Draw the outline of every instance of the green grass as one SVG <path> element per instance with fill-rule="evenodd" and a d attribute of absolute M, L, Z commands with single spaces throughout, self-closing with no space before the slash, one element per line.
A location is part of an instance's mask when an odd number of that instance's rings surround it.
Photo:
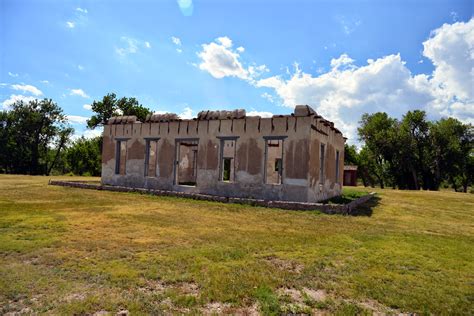
<path fill-rule="evenodd" d="M 474 308 L 474 195 L 444 191 L 434 192 L 385 190 L 375 189 L 379 199 L 363 207 L 370 216 L 333 216 L 310 212 L 287 211 L 274 209 L 173 198 L 48 186 L 46 177 L 12 176 L 0 175 L 0 314 L 12 311 L 45 314 L 86 314 L 104 310 L 114 314 L 123 309 L 135 314 L 180 313 L 244 313 L 256 310 L 263 314 L 323 312 L 342 315 L 400 311 L 424 314 L 471 314 Z M 298 299 L 281 293 L 284 288 L 301 294 L 305 288 L 322 291 L 327 295 L 323 299 L 315 300 L 303 293 Z M 355 195 L 368 191 L 363 188 L 351 188 L 349 194 Z M 98 180 L 94 178 L 65 178 L 80 180 Z"/>
<path fill-rule="evenodd" d="M 325 204 L 327 203 L 332 204 L 346 204 L 351 202 L 357 199 L 370 193 L 369 190 L 353 188 L 351 187 L 344 187 L 342 191 L 342 195 L 331 198 L 325 201 L 321 201 Z"/>

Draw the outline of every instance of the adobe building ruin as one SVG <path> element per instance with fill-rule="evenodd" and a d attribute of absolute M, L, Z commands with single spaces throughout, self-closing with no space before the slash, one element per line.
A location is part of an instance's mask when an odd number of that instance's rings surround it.
<path fill-rule="evenodd" d="M 276 115 L 270 118 L 263 118 L 256 116 L 246 116 L 245 110 L 225 111 L 201 111 L 196 118 L 189 120 L 181 120 L 176 114 L 150 115 L 143 124 L 133 116 L 112 117 L 103 129 L 102 184 L 141 188 L 156 189 L 234 197 L 304 202 L 317 202 L 340 194 L 343 180 L 343 160 L 345 139 L 340 131 L 330 122 L 321 117 L 310 106 L 296 106 L 293 115 Z"/>

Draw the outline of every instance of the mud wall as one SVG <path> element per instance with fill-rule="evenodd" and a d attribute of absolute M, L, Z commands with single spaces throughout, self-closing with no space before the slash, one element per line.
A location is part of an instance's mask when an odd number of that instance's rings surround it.
<path fill-rule="evenodd" d="M 334 132 L 330 130 L 330 139 L 322 138 L 311 128 L 315 121 L 314 116 L 299 117 L 295 116 L 283 116 L 270 118 L 248 117 L 237 119 L 209 120 L 188 120 L 164 122 L 144 123 L 110 124 L 104 127 L 104 136 L 102 171 L 102 184 L 115 185 L 139 188 L 158 189 L 219 195 L 233 197 L 309 202 L 315 202 L 327 196 L 331 196 L 340 191 L 340 186 L 335 185 L 334 175 L 328 174 L 322 188 L 316 193 L 320 183 L 317 171 L 319 167 L 318 153 L 314 149 L 322 141 L 332 144 L 326 149 L 328 153 L 336 148 L 340 150 L 340 159 L 343 159 L 343 138 L 333 136 Z M 280 137 L 283 141 L 282 184 L 267 184 L 264 178 L 266 137 Z M 196 186 L 185 186 L 177 184 L 186 176 L 180 174 L 178 154 L 176 147 L 180 140 L 190 140 L 197 141 Z M 221 139 L 230 138 L 235 139 L 235 155 L 233 163 L 233 181 L 227 182 L 220 181 L 221 159 Z M 158 139 L 156 146 L 156 174 L 145 175 L 146 139 Z M 117 140 L 126 141 L 127 153 L 125 164 L 126 175 L 115 173 L 115 149 Z M 331 169 L 331 158 L 327 160 L 327 170 Z M 225 149 L 225 157 L 231 154 Z M 343 172 L 341 168 L 340 174 L 341 184 Z"/>

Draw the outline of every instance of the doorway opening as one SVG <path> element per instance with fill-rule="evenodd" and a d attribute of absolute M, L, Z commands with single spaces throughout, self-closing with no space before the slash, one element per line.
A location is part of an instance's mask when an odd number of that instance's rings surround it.
<path fill-rule="evenodd" d="M 197 164 L 198 144 L 198 140 L 177 140 L 176 167 L 176 183 L 180 185 L 196 186 L 197 174 Z"/>

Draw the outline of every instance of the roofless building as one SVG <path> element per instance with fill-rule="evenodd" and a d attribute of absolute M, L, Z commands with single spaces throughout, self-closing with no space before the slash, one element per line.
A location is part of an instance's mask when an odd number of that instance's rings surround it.
<path fill-rule="evenodd" d="M 343 180 L 343 160 L 345 139 L 342 134 L 334 125 L 317 114 L 311 107 L 298 105 L 292 115 L 276 115 L 270 118 L 263 118 L 256 116 L 246 116 L 245 110 L 225 111 L 201 111 L 196 118 L 189 120 L 181 120 L 176 114 L 150 115 L 143 124 L 132 116 L 112 117 L 103 129 L 102 184 L 208 194 L 222 196 L 305 202 L 317 202 L 340 194 Z"/>

